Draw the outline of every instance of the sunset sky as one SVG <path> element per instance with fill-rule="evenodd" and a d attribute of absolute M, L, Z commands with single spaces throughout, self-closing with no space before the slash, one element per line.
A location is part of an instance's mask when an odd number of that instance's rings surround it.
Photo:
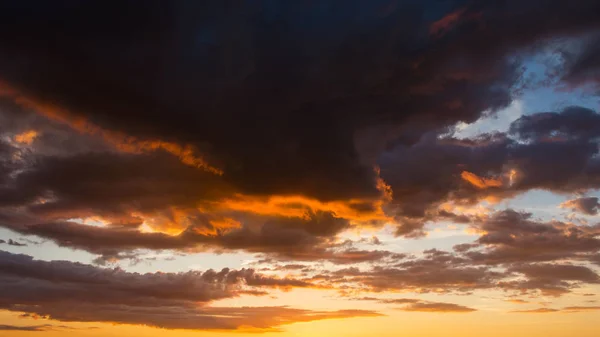
<path fill-rule="evenodd" d="M 0 1 L 0 336 L 172 337 L 200 336 L 501 337 L 600 337 L 600 1 L 596 0 L 340 0 L 40 1 Z"/>

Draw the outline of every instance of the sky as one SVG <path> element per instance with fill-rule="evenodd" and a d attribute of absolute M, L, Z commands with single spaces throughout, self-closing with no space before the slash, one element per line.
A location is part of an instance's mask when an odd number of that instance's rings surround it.
<path fill-rule="evenodd" d="M 0 336 L 149 336 L 384 336 L 597 337 L 600 333 L 600 8 L 599 1 L 516 0 L 464 1 L 459 0 L 279 1 L 275 0 L 197 1 L 45 1 L 25 0 L 0 2 Z"/>

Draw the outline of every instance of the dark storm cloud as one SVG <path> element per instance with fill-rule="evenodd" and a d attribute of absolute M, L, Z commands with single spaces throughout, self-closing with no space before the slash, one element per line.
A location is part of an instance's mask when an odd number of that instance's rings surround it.
<path fill-rule="evenodd" d="M 141 250 L 180 250 L 205 251 L 242 250 L 255 253 L 267 253 L 281 260 L 295 260 L 312 261 L 327 260 L 336 264 L 345 264 L 394 260 L 401 259 L 404 255 L 382 250 L 361 250 L 350 247 L 339 247 L 328 237 L 321 237 L 310 232 L 311 221 L 319 221 L 323 228 L 327 228 L 327 223 L 322 221 L 329 219 L 336 221 L 330 214 L 323 214 L 318 220 L 314 218 L 296 220 L 281 218 L 262 219 L 257 223 L 251 222 L 240 228 L 221 233 L 211 234 L 198 233 L 193 225 L 176 236 L 162 233 L 144 233 L 133 227 L 112 226 L 108 227 L 85 225 L 69 221 L 38 223 L 27 223 L 15 225 L 19 221 L 11 218 L 3 220 L 14 225 L 6 227 L 23 234 L 33 235 L 52 240 L 60 246 L 84 250 L 102 257 L 98 262 L 107 262 L 120 259 L 135 259 Z"/>
<path fill-rule="evenodd" d="M 521 139 L 528 141 L 560 139 L 569 138 L 594 139 L 600 136 L 600 115 L 589 109 L 578 107 L 570 107 L 560 112 L 555 112 L 539 113 L 532 115 L 521 117 L 510 126 L 510 133 L 516 135 Z"/>
<path fill-rule="evenodd" d="M 598 157 L 600 129 L 600 114 L 592 110 L 580 107 L 570 107 L 558 112 L 538 113 L 521 117 L 512 123 L 508 133 L 485 134 L 473 139 L 458 139 L 433 132 L 425 135 L 412 145 L 399 145 L 385 152 L 380 158 L 381 176 L 391 187 L 394 197 L 387 210 L 395 215 L 400 225 L 397 234 L 408 235 L 419 231 L 427 221 L 444 220 L 463 223 L 473 221 L 473 217 L 453 213 L 437 207 L 445 203 L 468 206 L 490 197 L 496 200 L 508 198 L 533 189 L 542 189 L 560 193 L 573 193 L 600 187 L 600 161 Z"/>
<path fill-rule="evenodd" d="M 203 200 L 213 200 L 219 196 L 225 196 L 228 191 L 228 186 L 210 177 L 208 173 L 181 164 L 166 154 L 144 155 L 136 156 L 103 152 L 105 153 L 89 153 L 65 157 L 40 157 L 15 179 L 13 190 L 7 191 L 1 205 L 7 206 L 30 203 L 48 192 L 52 194 L 49 201 L 30 207 L 32 213 L 52 217 L 57 214 L 72 212 L 76 214 L 80 210 L 86 210 L 92 215 L 101 215 L 105 213 L 122 213 L 162 209 L 165 204 L 184 206 L 193 205 Z"/>
<path fill-rule="evenodd" d="M 176 273 L 149 273 L 145 274 L 131 273 L 118 269 L 106 269 L 65 261 L 47 262 L 33 259 L 29 256 L 0 252 L 0 307 L 8 310 L 22 312 L 63 321 L 96 321 L 132 324 L 143 324 L 165 328 L 182 329 L 235 329 L 245 325 L 265 329 L 292 322 L 363 316 L 378 316 L 374 311 L 348 310 L 324 312 L 296 309 L 284 307 L 231 308 L 206 306 L 208 302 L 245 294 L 247 288 L 275 288 L 308 287 L 312 284 L 299 280 L 268 277 L 257 273 L 251 269 L 196 272 Z"/>
<path fill-rule="evenodd" d="M 235 189 L 218 176 L 184 164 L 164 151 L 148 153 L 123 153 L 115 151 L 89 149 L 82 153 L 56 155 L 49 144 L 40 150 L 38 143 L 14 146 L 8 143 L 1 142 L 8 158 L 18 153 L 16 159 L 2 161 L 6 169 L 5 184 L 0 186 L 0 225 L 18 232 L 51 239 L 62 246 L 86 250 L 103 256 L 101 260 L 107 261 L 126 256 L 132 257 L 132 251 L 139 249 L 242 249 L 254 252 L 272 252 L 287 256 L 300 255 L 294 252 L 305 252 L 306 259 L 331 258 L 337 261 L 372 260 L 385 255 L 366 251 L 354 251 L 343 256 L 327 250 L 330 240 L 338 233 L 350 227 L 350 222 L 344 216 L 369 218 L 372 209 L 355 208 L 362 203 L 343 203 L 342 218 L 331 211 L 311 210 L 310 199 L 307 205 L 295 199 L 271 206 L 267 200 L 238 197 Z M 138 229 L 142 223 L 160 231 L 174 231 L 182 233 L 175 236 L 158 233 L 142 233 Z M 85 226 L 70 219 L 101 219 L 104 226 Z M 263 203 L 265 215 L 254 214 L 255 203 Z M 9 128 L 5 131 L 9 138 L 14 138 L 15 130 Z M 47 121 L 41 134 L 48 133 L 51 122 Z M 229 202 L 236 203 L 241 210 L 230 207 Z"/>
<path fill-rule="evenodd" d="M 482 200 L 499 201 L 533 189 L 580 195 L 600 186 L 600 114 L 580 106 L 523 116 L 511 124 L 508 131 L 459 140 L 452 135 L 457 122 L 469 123 L 509 105 L 529 84 L 524 77 L 524 60 L 559 41 L 577 42 L 581 48 L 561 52 L 561 64 L 550 70 L 569 89 L 598 81 L 598 52 L 596 32 L 600 27 L 600 2 L 592 0 L 391 1 L 133 1 L 25 1 L 0 4 L 0 227 L 98 255 L 94 261 L 103 266 L 120 259 L 138 260 L 145 250 L 247 252 L 271 262 L 291 264 L 271 271 L 298 270 L 302 278 L 280 278 L 263 275 L 251 269 L 177 273 L 138 274 L 63 261 L 48 262 L 0 251 L 0 308 L 65 321 L 126 323 L 177 329 L 272 329 L 284 324 L 325 319 L 380 315 L 367 310 L 315 311 L 285 307 L 215 307 L 213 301 L 246 295 L 261 296 L 274 288 L 327 288 L 343 293 L 400 291 L 468 294 L 477 290 L 502 290 L 511 294 L 560 296 L 588 284 L 599 284 L 598 274 L 588 264 L 600 264 L 600 227 L 534 219 L 532 215 L 509 210 L 488 215 L 460 212 Z M 395 234 L 413 238 L 425 234 L 425 223 L 436 221 L 467 224 L 480 235 L 475 241 L 455 246 L 452 252 L 430 249 L 415 257 L 384 250 L 368 250 L 340 240 L 341 233 L 362 226 L 379 229 L 385 224 L 397 224 Z M 363 298 L 415 312 L 470 312 L 476 309 L 455 304 L 406 299 Z M 598 198 L 582 196 L 563 205 L 588 215 L 598 213 Z M 334 264 L 332 271 L 321 271 L 322 262 Z M 563 311 L 597 310 L 581 306 Z M 31 332 L 44 327 L 21 327 Z M 306 261 L 306 268 L 292 261 Z"/>
<path fill-rule="evenodd" d="M 598 2 L 581 0 L 576 6 L 557 1 L 544 2 L 545 15 L 538 15 L 540 1 L 493 1 L 475 5 L 458 1 L 439 3 L 378 1 L 348 4 L 327 1 L 321 4 L 238 2 L 229 6 L 216 2 L 152 2 L 140 7 L 133 1 L 120 2 L 116 9 L 110 2 L 61 2 L 52 4 L 12 5 L 0 11 L 0 34 L 9 34 L 0 44 L 0 77 L 6 82 L 0 89 L 9 116 L 1 131 L 13 140 L 0 147 L 7 155 L 0 163 L 0 216 L 2 225 L 20 232 L 50 238 L 64 246 L 83 249 L 108 257 L 126 256 L 136 249 L 187 249 L 201 245 L 219 249 L 267 253 L 307 260 L 324 258 L 341 263 L 373 261 L 391 256 L 385 252 L 352 250 L 332 252 L 332 240 L 355 220 L 378 210 L 373 201 L 385 200 L 385 217 L 367 217 L 369 223 L 381 224 L 395 220 L 399 225 L 396 234 L 412 237 L 424 234 L 423 225 L 429 221 L 443 220 L 465 223 L 474 219 L 439 207 L 447 202 L 469 206 L 486 197 L 501 199 L 536 188 L 568 193 L 600 186 L 600 162 L 597 157 L 598 113 L 580 107 L 523 117 L 511 125 L 510 132 L 465 140 L 439 136 L 458 121 L 473 122 L 484 110 L 493 111 L 509 104 L 520 82 L 519 56 L 529 53 L 535 44 L 556 37 L 576 37 L 598 26 Z M 256 218 L 254 199 L 274 195 L 302 195 L 314 202 L 360 200 L 345 206 L 354 217 L 339 211 L 309 208 L 297 215 L 267 214 Z M 223 176 L 186 163 L 187 144 L 224 172 Z M 101 217 L 112 228 L 98 229 L 77 225 L 66 219 Z M 144 222 L 156 231 L 182 233 L 174 236 L 136 231 Z M 15 136 L 33 130 L 39 134 L 20 144 Z M 384 195 L 374 164 L 392 191 Z M 245 203 L 243 209 L 226 209 L 236 202 Z M 240 222 L 229 227 L 215 224 L 220 221 Z M 292 201 L 285 210 L 295 209 Z"/>
<path fill-rule="evenodd" d="M 367 127 L 398 125 L 388 140 L 405 139 L 410 142 L 425 131 L 451 125 L 460 120 L 472 121 L 484 110 L 506 106 L 520 73 L 519 66 L 506 60 L 508 55 L 542 38 L 577 33 L 597 26 L 598 3 L 594 1 L 581 1 L 575 6 L 556 1 L 549 2 L 493 1 L 473 6 L 463 1 L 392 2 L 382 0 L 351 3 L 328 1 L 318 3 L 294 2 L 181 2 L 153 1 L 140 6 L 135 0 L 116 3 L 94 1 L 83 3 L 68 1 L 48 3 L 32 1 L 1 7 L 2 52 L 0 56 L 0 76 L 26 94 L 59 105 L 108 129 L 117 129 L 140 137 L 161 138 L 194 144 L 226 172 L 224 179 L 248 194 L 305 194 L 324 200 L 377 195 L 372 168 L 355 149 L 355 134 Z M 448 13 L 461 13 L 448 20 Z M 548 15 L 538 15 L 539 7 Z"/>
<path fill-rule="evenodd" d="M 583 39 L 579 44 L 575 46 L 574 50 L 568 46 L 564 46 L 558 49 L 558 54 L 563 58 L 564 62 L 563 66 L 559 73 L 561 80 L 567 83 L 570 89 L 575 87 L 590 86 L 596 93 L 600 93 L 600 36 L 596 31 Z"/>
<path fill-rule="evenodd" d="M 10 164 L 6 185 L 0 187 L 0 225 L 22 233 L 51 239 L 62 246 L 83 249 L 112 259 L 125 255 L 119 253 L 141 249 L 184 249 L 188 248 L 243 249 L 255 252 L 279 252 L 284 255 L 294 255 L 294 251 L 310 252 L 311 259 L 318 259 L 329 239 L 350 226 L 348 220 L 336 216 L 331 212 L 303 210 L 303 205 L 286 206 L 299 215 L 281 217 L 276 210 L 274 215 L 256 216 L 245 211 L 241 212 L 228 210 L 227 205 L 214 205 L 234 193 L 231 187 L 214 175 L 182 164 L 167 153 L 129 154 L 110 152 L 90 152 L 68 156 L 36 156 L 32 159 Z M 151 226 L 160 230 L 174 229 L 182 233 L 176 236 L 159 233 L 141 233 L 138 228 L 144 220 Z M 64 220 L 89 218 L 100 217 L 109 227 L 88 226 Z M 225 219 L 239 221 L 239 227 L 234 221 L 231 228 L 222 228 L 214 222 Z M 329 257 L 341 261 L 346 258 L 329 253 Z M 361 254 L 356 253 L 347 259 L 361 259 Z M 225 208 L 222 215 L 216 207 Z M 148 219 L 154 219 L 157 223 L 150 223 Z"/>
<path fill-rule="evenodd" d="M 159 152 L 144 154 L 132 154 L 112 152 L 93 152 L 68 156 L 35 156 L 24 161 L 7 161 L 6 166 L 9 170 L 0 196 L 2 225 L 19 232 L 51 239 L 63 246 L 82 249 L 109 257 L 118 257 L 120 252 L 139 249 L 165 249 L 210 248 L 275 254 L 293 259 L 316 260 L 322 258 L 341 263 L 374 261 L 392 256 L 384 251 L 332 250 L 335 235 L 354 226 L 348 218 L 360 217 L 363 211 L 349 207 L 342 212 L 314 210 L 293 201 L 278 207 L 241 200 L 243 208 L 238 211 L 239 201 L 226 199 L 237 190 L 217 175 L 182 164 L 170 154 Z M 443 220 L 458 222 L 479 221 L 476 217 L 453 213 L 437 207 L 448 202 L 468 206 L 490 196 L 501 200 L 534 188 L 570 193 L 600 186 L 600 163 L 597 159 L 596 128 L 589 128 L 597 119 L 597 113 L 583 108 L 569 108 L 559 113 L 544 113 L 524 117 L 512 123 L 510 135 L 486 135 L 474 140 L 439 138 L 436 133 L 427 135 L 411 146 L 399 145 L 381 158 L 381 175 L 393 188 L 393 199 L 385 208 L 400 224 L 398 234 L 413 235 L 420 232 L 426 221 Z M 482 225 L 487 232 L 479 242 L 496 248 L 497 260 L 526 258 L 526 253 L 543 261 L 546 255 L 529 253 L 511 246 L 534 247 L 543 243 L 535 241 L 533 227 L 558 240 L 559 246 L 548 245 L 546 252 L 555 256 L 563 253 L 551 250 L 571 242 L 565 250 L 592 252 L 598 242 L 593 237 L 594 227 L 563 224 L 534 224 L 521 214 L 509 211 L 495 215 Z M 81 225 L 66 220 L 99 216 L 109 224 L 108 228 Z M 156 230 L 177 230 L 181 234 L 174 236 L 158 233 L 142 233 L 137 228 L 144 220 Z M 466 180 L 464 172 L 472 171 L 495 183 L 483 182 L 483 187 Z M 266 207 L 265 215 L 255 214 L 257 207 Z M 23 151 L 6 144 L 7 151 Z M 513 180 L 508 174 L 510 170 L 518 172 Z M 233 220 L 232 225 L 218 224 L 225 220 Z M 565 238 L 563 229 L 575 234 Z M 498 222 L 511 222 L 506 226 L 493 225 Z M 570 158 L 557 162 L 556 157 Z"/>
<path fill-rule="evenodd" d="M 391 187 L 395 197 L 389 207 L 390 212 L 395 212 L 401 225 L 399 234 L 408 234 L 423 227 L 425 221 L 436 219 L 457 220 L 463 222 L 469 219 L 444 211 L 438 211 L 437 206 L 444 202 L 455 200 L 461 202 L 474 203 L 491 192 L 484 190 L 480 190 L 461 179 L 461 172 L 467 170 L 480 173 L 500 174 L 508 155 L 508 148 L 510 141 L 504 137 L 493 137 L 480 141 L 482 146 L 474 146 L 449 140 L 440 140 L 437 133 L 430 133 L 421 138 L 418 142 L 412 145 L 400 145 L 382 155 L 379 162 L 381 169 L 381 176 Z M 506 189 L 497 187 L 491 190 L 502 191 Z"/>

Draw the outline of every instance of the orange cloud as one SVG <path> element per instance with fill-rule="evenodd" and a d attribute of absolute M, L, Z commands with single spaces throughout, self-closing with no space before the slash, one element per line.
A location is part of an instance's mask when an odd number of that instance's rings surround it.
<path fill-rule="evenodd" d="M 241 194 L 237 194 L 233 197 L 224 199 L 215 203 L 212 211 L 219 210 L 229 211 L 229 210 L 246 212 L 268 216 L 280 216 L 306 218 L 308 213 L 325 212 L 331 212 L 337 217 L 364 224 L 373 223 L 393 222 L 393 218 L 385 214 L 383 207 L 386 203 L 392 200 L 392 189 L 384 180 L 379 177 L 379 169 L 375 166 L 375 171 L 378 177 L 376 183 L 376 187 L 381 193 L 380 199 L 355 199 L 324 202 L 311 198 L 300 195 L 275 195 L 267 197 L 259 197 Z"/>
<path fill-rule="evenodd" d="M 539 308 L 537 309 L 525 310 L 513 311 L 510 312 L 514 313 L 552 313 L 561 311 L 557 309 L 545 308 Z"/>
<path fill-rule="evenodd" d="M 466 313 L 476 311 L 475 309 L 460 305 L 451 303 L 433 302 L 420 302 L 411 304 L 400 309 L 400 310 L 412 312 L 427 312 L 450 313 Z"/>
<path fill-rule="evenodd" d="M 563 308 L 564 311 L 571 312 L 590 311 L 600 311 L 600 306 L 570 306 L 572 307 L 567 307 Z"/>
<path fill-rule="evenodd" d="M 234 197 L 226 199 L 215 203 L 216 210 L 229 210 L 246 212 L 268 216 L 275 216 L 296 217 L 305 218 L 308 211 L 317 212 L 332 212 L 338 217 L 361 223 L 375 221 L 384 222 L 393 220 L 385 214 L 382 208 L 383 200 L 366 200 L 354 199 L 346 201 L 342 201 L 322 202 L 318 200 L 299 195 L 287 196 L 278 195 L 267 197 L 258 197 L 239 194 Z"/>
<path fill-rule="evenodd" d="M 22 144 L 30 145 L 38 136 L 38 132 L 34 130 L 30 130 L 16 135 L 13 138 L 15 142 Z"/>
<path fill-rule="evenodd" d="M 520 299 L 509 299 L 504 301 L 515 304 L 525 304 L 529 303 L 528 301 Z"/>
<path fill-rule="evenodd" d="M 480 177 L 473 173 L 466 171 L 462 171 L 461 176 L 462 179 L 468 182 L 474 186 L 480 189 L 485 189 L 491 187 L 501 187 L 503 184 L 501 180 L 497 178 L 486 178 Z"/>
<path fill-rule="evenodd" d="M 179 158 L 181 162 L 187 165 L 202 169 L 217 175 L 222 175 L 223 171 L 207 163 L 204 158 L 196 153 L 196 149 L 190 144 L 183 145 L 156 139 L 144 140 L 118 132 L 105 129 L 92 123 L 83 117 L 74 115 L 66 110 L 51 104 L 38 101 L 21 93 L 17 90 L 4 82 L 0 81 L 0 97 L 5 97 L 12 98 L 14 102 L 25 108 L 32 109 L 37 113 L 53 121 L 67 125 L 80 133 L 99 136 L 122 152 L 131 153 L 140 153 L 161 150 L 165 151 Z"/>
<path fill-rule="evenodd" d="M 572 313 L 583 312 L 596 311 L 600 311 L 600 306 L 569 306 L 571 307 L 566 307 L 562 309 L 539 308 L 537 309 L 517 311 L 511 311 L 514 313 L 551 313 L 555 312 Z"/>

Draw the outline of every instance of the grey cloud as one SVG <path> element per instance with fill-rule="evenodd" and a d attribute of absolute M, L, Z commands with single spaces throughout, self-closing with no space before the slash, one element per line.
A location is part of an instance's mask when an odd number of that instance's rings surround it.
<path fill-rule="evenodd" d="M 579 226 L 555 221 L 547 222 L 535 221 L 530 213 L 523 213 L 510 210 L 506 210 L 495 213 L 487 219 L 479 223 L 474 227 L 486 232 L 476 242 L 486 249 L 482 251 L 469 251 L 464 254 L 477 263 L 489 264 L 516 263 L 528 261 L 532 262 L 557 260 L 569 258 L 591 259 L 594 253 L 600 250 L 600 241 L 597 237 L 600 229 L 596 226 L 589 226 L 583 225 Z"/>
<path fill-rule="evenodd" d="M 34 325 L 26 326 L 4 325 L 0 325 L 0 331 L 46 331 L 51 330 L 55 326 L 47 324 L 43 324 L 45 325 Z"/>
<path fill-rule="evenodd" d="M 568 208 L 586 215 L 596 215 L 600 209 L 599 197 L 582 197 L 575 199 L 569 200 L 559 205 L 563 208 Z"/>
<path fill-rule="evenodd" d="M 416 303 L 400 308 L 400 310 L 414 312 L 426 312 L 449 313 L 466 313 L 476 311 L 476 309 L 460 305 L 450 303 L 432 302 L 423 302 L 421 303 Z"/>
<path fill-rule="evenodd" d="M 140 324 L 173 329 L 236 329 L 242 326 L 248 326 L 267 329 L 294 322 L 350 317 L 379 316 L 377 312 L 362 310 L 317 311 L 278 307 L 215 307 L 207 305 L 212 301 L 247 294 L 248 287 L 268 288 L 279 287 L 307 287 L 309 283 L 297 280 L 266 277 L 248 269 L 178 273 L 151 273 L 145 274 L 131 273 L 118 269 L 106 269 L 65 261 L 48 261 L 35 260 L 28 256 L 0 252 L 0 308 L 26 313 L 62 321 L 90 322 L 95 321 L 131 324 Z"/>

